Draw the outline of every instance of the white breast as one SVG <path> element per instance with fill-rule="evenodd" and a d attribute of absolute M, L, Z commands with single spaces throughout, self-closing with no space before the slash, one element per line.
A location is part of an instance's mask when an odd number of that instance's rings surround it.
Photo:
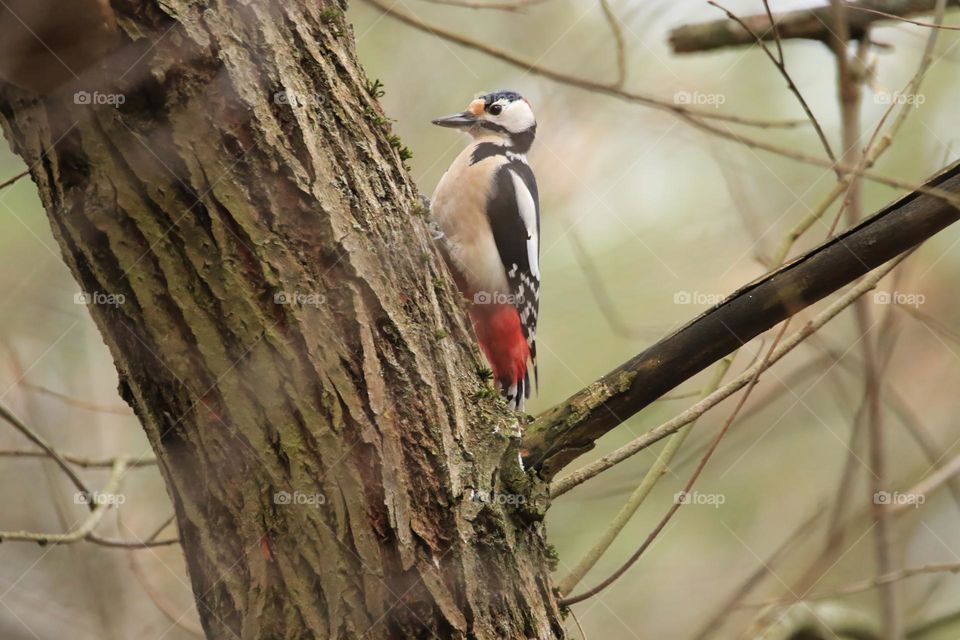
<path fill-rule="evenodd" d="M 468 297 L 480 292 L 510 294 L 509 287 L 500 257 L 491 231 L 486 213 L 486 204 L 491 194 L 492 178 L 497 168 L 507 160 L 502 156 L 491 156 L 471 166 L 471 156 L 475 147 L 476 142 L 464 149 L 441 179 L 432 197 L 431 213 L 444 235 L 453 265 L 468 284 L 470 291 L 464 292 Z"/>

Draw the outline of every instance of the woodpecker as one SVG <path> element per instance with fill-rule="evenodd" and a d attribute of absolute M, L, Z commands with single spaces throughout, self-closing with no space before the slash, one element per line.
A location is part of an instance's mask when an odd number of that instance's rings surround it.
<path fill-rule="evenodd" d="M 438 183 L 431 202 L 431 216 L 442 234 L 441 250 L 463 295 L 470 302 L 469 313 L 482 350 L 492 368 L 494 379 L 510 405 L 519 410 L 530 395 L 530 367 L 536 380 L 536 329 L 538 317 L 540 274 L 539 269 L 540 221 L 537 183 L 526 156 L 534 140 L 537 125 L 531 106 L 521 95 L 511 91 L 497 91 L 475 98 L 464 112 L 433 120 L 433 124 L 458 129 L 470 135 L 473 140 L 457 157 Z"/>

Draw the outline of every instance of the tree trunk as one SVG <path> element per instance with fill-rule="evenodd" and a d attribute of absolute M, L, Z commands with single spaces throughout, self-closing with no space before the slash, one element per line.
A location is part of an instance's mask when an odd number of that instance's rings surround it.
<path fill-rule="evenodd" d="M 550 560 L 542 529 L 541 487 L 531 480 L 524 495 L 509 494 L 499 467 L 514 468 L 516 420 L 491 395 L 453 283 L 435 255 L 415 190 L 357 59 L 342 3 L 167 0 L 163 3 L 116 0 L 109 6 L 117 43 L 109 54 L 46 96 L 7 83 L 0 93 L 0 119 L 12 147 L 29 165 L 66 263 L 78 281 L 120 374 L 120 393 L 136 410 L 160 463 L 173 504 L 200 616 L 209 638 L 558 638 L 563 634 L 549 579 Z M 42 39 L 46 27 L 30 24 Z"/>

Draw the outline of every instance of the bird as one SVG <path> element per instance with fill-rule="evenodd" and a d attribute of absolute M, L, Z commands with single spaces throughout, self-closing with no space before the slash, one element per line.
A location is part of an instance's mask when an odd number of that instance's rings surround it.
<path fill-rule="evenodd" d="M 540 209 L 537 182 L 526 157 L 535 139 L 537 124 L 530 102 L 514 91 L 502 90 L 484 94 L 472 100 L 465 111 L 432 120 L 434 125 L 457 129 L 473 138 L 454 160 L 439 181 L 430 202 L 431 222 L 437 228 L 441 252 L 459 289 L 468 302 L 468 312 L 483 353 L 490 364 L 495 383 L 511 408 L 522 410 L 531 392 L 530 371 L 537 384 L 536 343 L 540 288 Z"/>

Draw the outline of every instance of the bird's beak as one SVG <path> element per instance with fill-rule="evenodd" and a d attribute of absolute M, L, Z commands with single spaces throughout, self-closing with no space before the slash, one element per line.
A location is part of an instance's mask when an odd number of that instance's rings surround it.
<path fill-rule="evenodd" d="M 476 116 L 470 111 L 464 111 L 464 112 L 432 120 L 433 124 L 443 127 L 465 129 L 477 124 L 478 120 Z"/>

